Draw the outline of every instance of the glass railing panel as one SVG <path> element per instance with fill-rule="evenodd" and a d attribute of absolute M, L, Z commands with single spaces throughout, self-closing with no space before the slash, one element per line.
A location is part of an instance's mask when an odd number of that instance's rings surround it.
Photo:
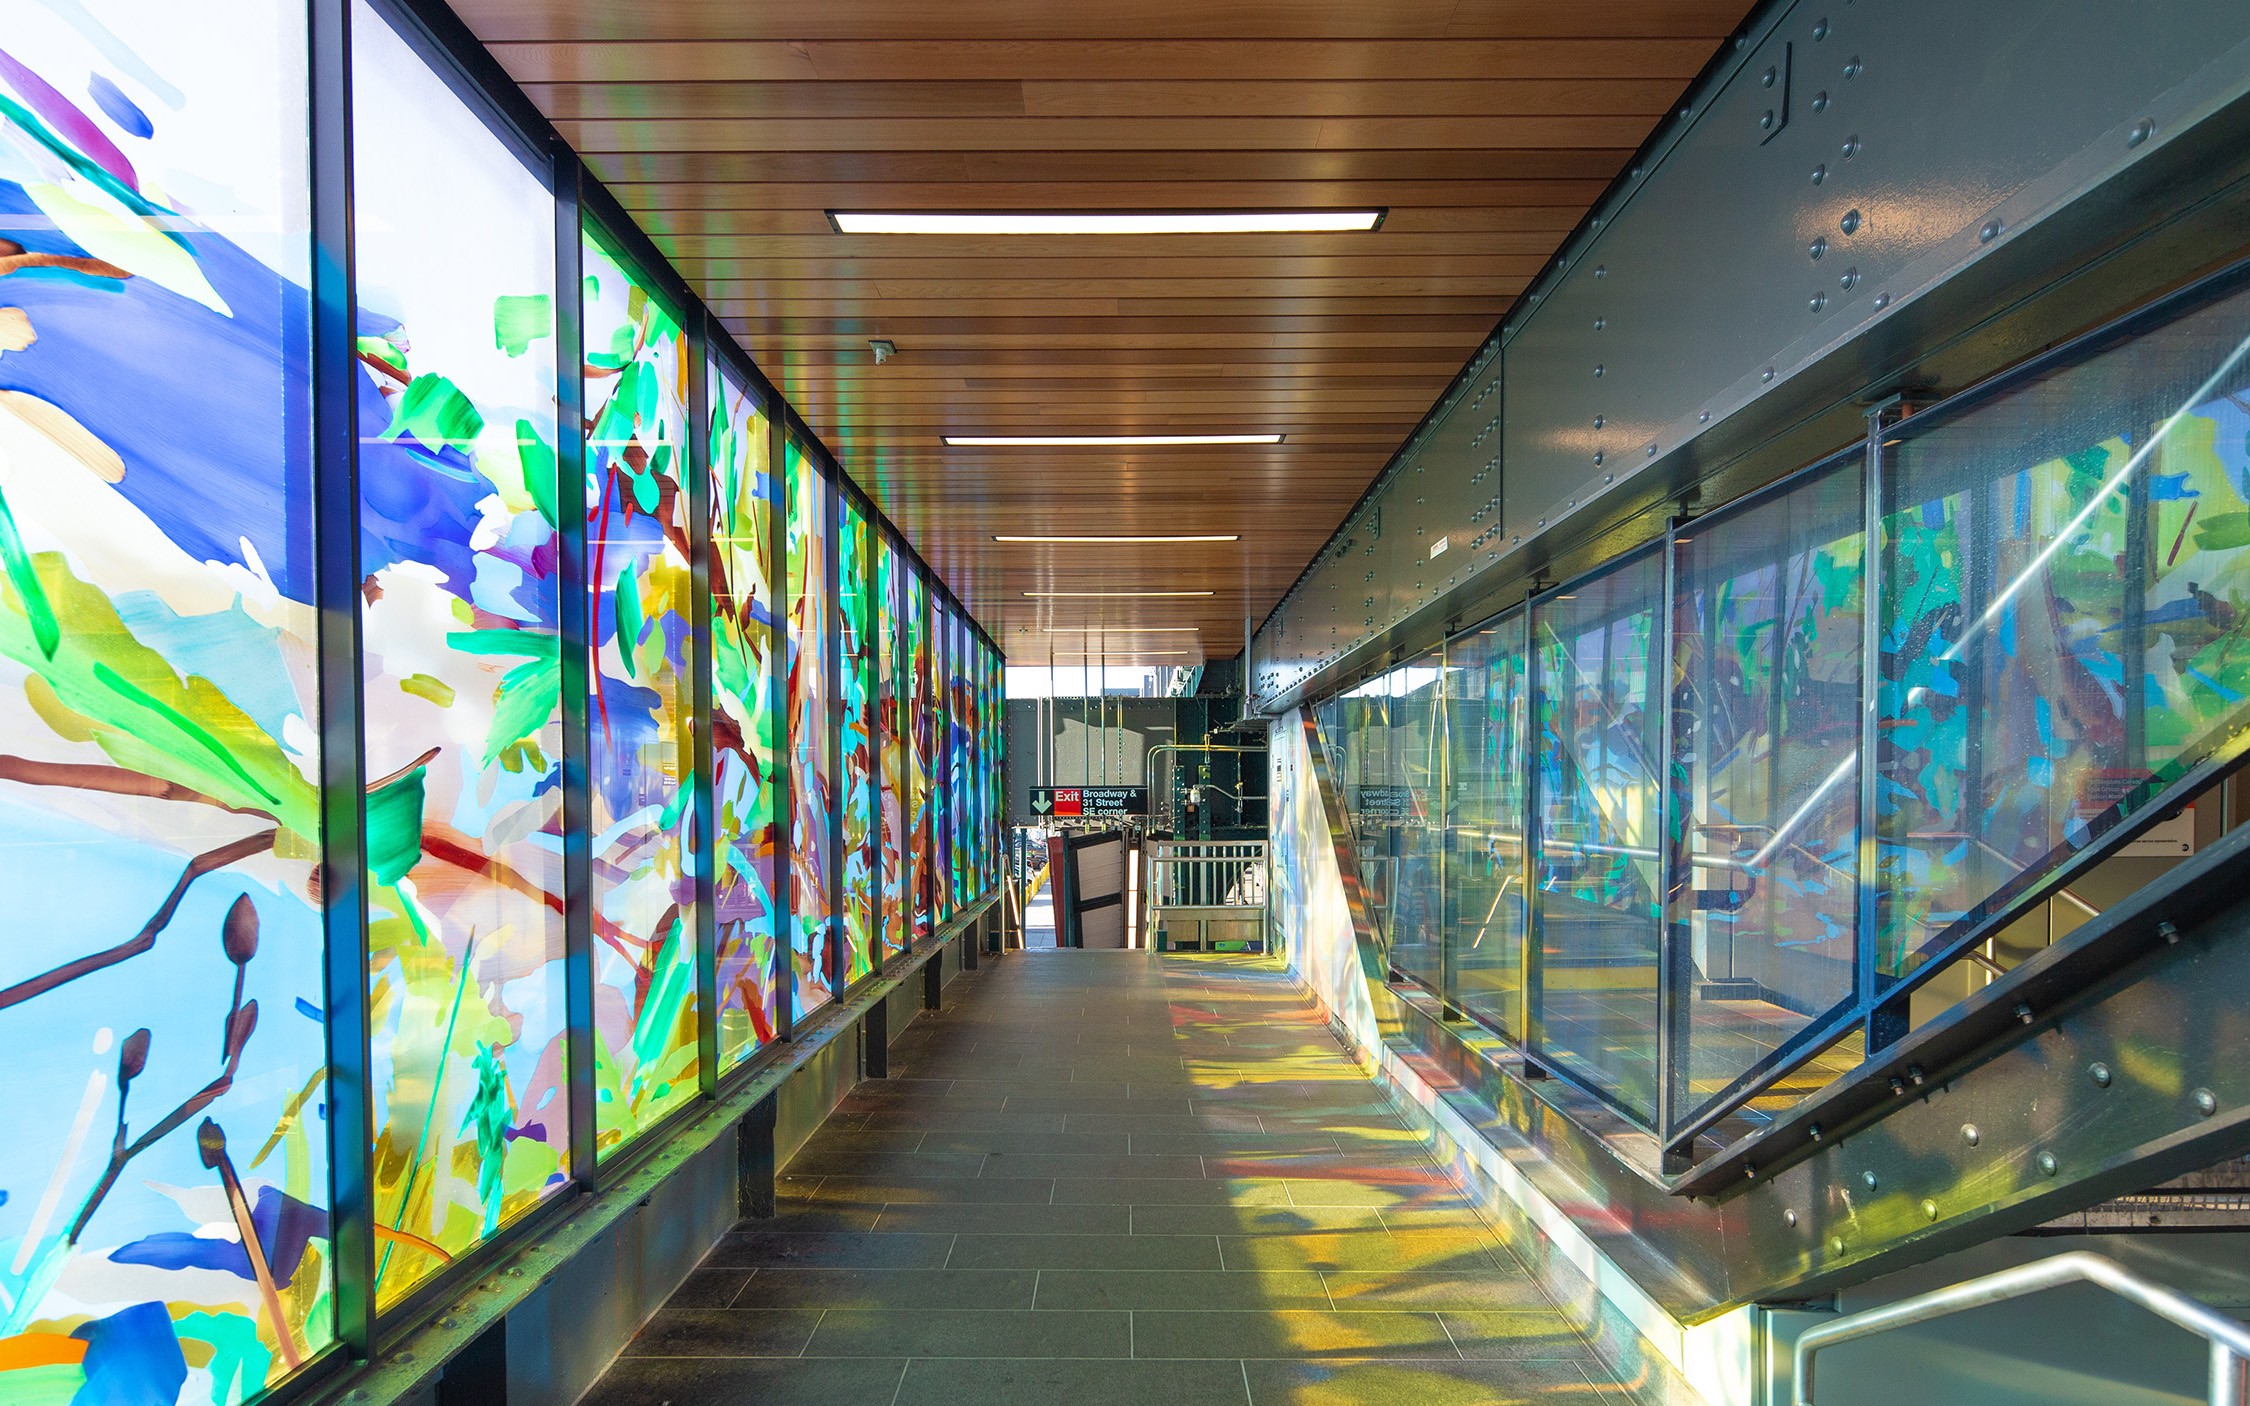
<path fill-rule="evenodd" d="M 1434 992 L 1443 989 L 1443 889 L 1445 730 L 1441 655 L 1436 653 L 1393 670 L 1385 677 L 1390 690 L 1389 754 L 1394 793 L 1385 800 L 1393 866 L 1391 902 L 1392 966 Z"/>
<path fill-rule="evenodd" d="M 1857 453 L 1737 510 L 1684 527 L 1675 538 L 1674 856 L 1668 917 L 1676 1042 L 1671 1068 L 1672 1109 L 1687 1118 L 1799 1042 L 1822 1017 L 1848 1006 L 1854 997 L 1857 947 L 1859 766 L 1864 612 L 1864 454 Z"/>
<path fill-rule="evenodd" d="M 1908 423 L 1887 455 L 1881 541 L 1882 659 L 1877 954 L 1881 976 L 1899 980 L 1951 950 L 2016 897 L 2238 734 L 2250 686 L 2250 298 L 2237 293 L 2077 362 L 2034 375 L 1943 416 Z"/>
<path fill-rule="evenodd" d="M 1524 842 L 1525 810 L 1528 798 L 1528 706 L 1526 630 L 1529 612 L 1518 610 L 1457 639 L 1448 646 L 1446 686 L 1451 844 L 1446 856 L 1445 886 L 1448 999 L 1481 1023 L 1511 1039 L 1523 1036 L 1523 946 L 1528 912 Z"/>
<path fill-rule="evenodd" d="M 1662 553 L 1651 550 L 1534 604 L 1532 614 L 1536 757 L 1533 841 L 1533 929 L 1538 947 L 1532 1002 L 1531 1049 L 1642 1122 L 1653 1120 L 1657 1085 L 1659 858 L 1661 726 L 1653 695 L 1657 661 L 1656 626 L 1663 588 Z"/>

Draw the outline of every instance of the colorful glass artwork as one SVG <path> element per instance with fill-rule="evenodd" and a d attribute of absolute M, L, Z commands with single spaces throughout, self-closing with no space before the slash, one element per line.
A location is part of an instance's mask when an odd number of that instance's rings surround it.
<path fill-rule="evenodd" d="M 796 1013 L 801 1016 L 828 1002 L 840 988 L 833 939 L 835 921 L 831 888 L 834 859 L 831 827 L 836 794 L 830 673 L 835 633 L 828 550 L 833 484 L 792 440 L 786 452 L 788 623 L 787 684 L 792 774 L 790 913 L 794 920 L 790 938 Z"/>
<path fill-rule="evenodd" d="M 592 816 L 590 903 L 594 960 L 595 1103 L 599 1152 L 620 1148 L 700 1091 L 694 876 L 686 851 L 693 787 L 689 689 L 693 576 L 689 496 L 681 490 L 688 470 L 690 358 L 681 324 L 600 239 L 591 234 L 583 243 L 584 399 L 588 493 L 585 550 L 593 650 L 586 707 Z"/>
<path fill-rule="evenodd" d="M 938 874 L 937 829 L 933 814 L 936 807 L 938 724 L 934 703 L 931 594 L 925 580 L 918 574 L 909 578 L 906 616 L 911 684 L 909 732 L 912 744 L 910 763 L 910 826 L 914 937 L 920 940 L 936 931 Z"/>
<path fill-rule="evenodd" d="M 389 1306 L 564 1183 L 569 1169 L 561 821 L 560 529 L 557 505 L 554 205 L 542 182 L 367 4 L 358 5 L 354 52 L 361 532 L 368 836 L 368 1017 L 375 1124 L 373 1184 L 379 1303 Z"/>
<path fill-rule="evenodd" d="M 778 1021 L 774 963 L 782 920 L 775 887 L 781 832 L 779 771 L 784 726 L 777 647 L 775 551 L 779 489 L 771 469 L 769 421 L 735 376 L 714 366 L 711 373 L 711 559 L 714 792 L 717 852 L 714 882 L 718 1007 L 718 1056 L 722 1070 L 736 1066 L 775 1037 Z"/>
<path fill-rule="evenodd" d="M 877 533 L 878 616 L 877 637 L 879 707 L 880 839 L 882 947 L 887 956 L 906 953 L 912 942 L 910 847 L 907 830 L 911 800 L 909 787 L 910 739 L 907 728 L 911 662 L 908 631 L 903 619 L 907 565 L 888 534 Z"/>
<path fill-rule="evenodd" d="M 873 536 L 868 518 L 848 495 L 841 500 L 838 540 L 838 605 L 841 705 L 840 759 L 842 931 L 844 955 L 844 988 L 873 973 L 880 960 L 877 927 L 877 850 L 875 718 L 876 701 L 876 651 Z"/>
<path fill-rule="evenodd" d="M 0 1162 L 0 1400 L 236 1403 L 283 1381 L 334 1341 L 320 849 L 321 701 L 317 684 L 311 433 L 306 10 L 300 5 L 237 3 L 222 30 L 197 7 L 9 6 L 0 39 L 0 636 L 0 906 L 11 926 L 0 952 L 0 1099 L 9 1138 Z"/>

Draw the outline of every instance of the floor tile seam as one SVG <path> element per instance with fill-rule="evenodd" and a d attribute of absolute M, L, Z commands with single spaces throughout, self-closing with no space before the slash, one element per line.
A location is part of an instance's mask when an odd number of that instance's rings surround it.
<path fill-rule="evenodd" d="M 913 1363 L 913 1359 L 909 1358 L 901 1363 L 898 1379 L 894 1386 L 894 1391 L 890 1406 L 895 1406 L 903 1390 L 904 1383 Z"/>

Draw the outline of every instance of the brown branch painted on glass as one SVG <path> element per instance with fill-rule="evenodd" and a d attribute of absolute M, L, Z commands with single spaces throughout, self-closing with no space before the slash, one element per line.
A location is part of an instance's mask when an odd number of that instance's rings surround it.
<path fill-rule="evenodd" d="M 27 785 L 48 786 L 111 794 L 197 803 L 234 813 L 272 818 L 269 811 L 233 806 L 197 790 L 124 768 L 104 765 L 46 762 L 0 753 L 0 781 L 11 781 Z"/>
<path fill-rule="evenodd" d="M 224 1132 L 215 1121 L 206 1116 L 197 1131 L 198 1153 L 205 1168 L 217 1171 L 266 1311 L 273 1325 L 276 1341 L 286 1368 L 293 1372 L 302 1364 L 302 1356 L 281 1305 L 279 1291 L 252 1215 L 252 1208 L 227 1153 Z"/>
<path fill-rule="evenodd" d="M 132 959 L 152 949 L 160 932 L 169 924 L 190 887 L 198 878 L 260 853 L 271 851 L 279 830 L 266 829 L 193 857 L 162 904 L 135 936 L 107 950 L 82 957 L 0 990 L 0 1011 L 20 1004 L 82 977 Z"/>
<path fill-rule="evenodd" d="M 130 1037 L 120 1061 L 120 1096 L 111 1154 L 105 1170 L 72 1222 L 66 1241 L 75 1244 L 129 1162 L 191 1119 L 230 1090 L 246 1046 L 256 1026 L 258 1009 L 255 999 L 231 1012 L 226 1025 L 227 1058 L 221 1073 L 145 1133 L 128 1143 L 126 1113 L 130 1075 L 137 1075 L 146 1062 L 149 1033 L 143 1028 Z M 133 1053 L 134 1042 L 138 1040 L 138 1062 L 129 1069 L 125 1055 Z"/>

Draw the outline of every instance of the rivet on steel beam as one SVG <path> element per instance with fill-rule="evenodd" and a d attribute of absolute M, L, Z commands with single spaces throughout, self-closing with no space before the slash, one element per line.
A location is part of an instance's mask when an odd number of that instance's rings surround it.
<path fill-rule="evenodd" d="M 1606 484 L 1613 482 L 1614 478 L 1614 473 L 1605 473 L 1602 481 Z"/>
<path fill-rule="evenodd" d="M 1824 112 L 1829 104 L 1829 96 L 1824 89 L 1814 95 L 1811 102 L 1812 109 L 1816 114 Z"/>
<path fill-rule="evenodd" d="M 1593 453 L 1593 461 L 1596 466 L 1602 465 L 1605 461 L 1605 455 L 1604 451 L 1598 450 Z"/>
<path fill-rule="evenodd" d="M 1843 75 L 1847 81 L 1856 78 L 1864 70 L 1859 56 L 1855 55 L 1846 62 L 1843 69 Z"/>
<path fill-rule="evenodd" d="M 1870 1170 L 1863 1173 L 1862 1180 L 1868 1191 L 1878 1190 L 1879 1182 L 1877 1175 L 1874 1171 Z"/>
<path fill-rule="evenodd" d="M 1768 88 L 1775 86 L 1779 75 L 1777 66 L 1768 66 L 1761 75 L 1761 85 Z"/>
<path fill-rule="evenodd" d="M 1776 112 L 1772 109 L 1767 109 L 1762 114 L 1759 123 L 1761 130 L 1772 130 L 1776 121 Z"/>
<path fill-rule="evenodd" d="M 1798 1223 L 1798 1216 L 1794 1209 L 1785 1209 L 1783 1216 L 1786 1225 L 1792 1228 L 1796 1227 Z"/>
<path fill-rule="evenodd" d="M 1845 1243 L 1841 1236 L 1832 1237 L 1829 1243 L 1832 1254 L 1839 1255 L 1843 1254 L 1845 1249 Z"/>
<path fill-rule="evenodd" d="M 1597 265 L 1594 271 L 1593 276 L 1597 279 L 1605 279 L 1607 272 L 1606 265 Z"/>
<path fill-rule="evenodd" d="M 1934 1200 L 1926 1199 L 1920 1204 L 1926 1219 L 1934 1222 L 1938 1217 L 1938 1207 Z"/>
<path fill-rule="evenodd" d="M 1606 417 L 1598 414 L 1593 421 L 1593 428 L 1598 431 L 1605 427 Z"/>
<path fill-rule="evenodd" d="M 1707 424 L 1710 420 L 1711 414 L 1707 409 L 1700 412 L 1698 416 L 1698 422 Z"/>
<path fill-rule="evenodd" d="M 1965 1141 L 1972 1146 L 1977 1146 L 1981 1141 L 1981 1132 L 1974 1123 L 1965 1123 L 1962 1127 L 1961 1131 Z"/>
<path fill-rule="evenodd" d="M 1887 307 L 1891 300 L 1890 295 L 1886 292 L 1877 295 L 1873 304 L 1874 308 L 1879 311 Z"/>
<path fill-rule="evenodd" d="M 1998 237 L 2005 227 L 2001 220 L 1994 218 L 1986 222 L 1978 231 L 1978 238 L 1980 243 L 1989 243 Z"/>
<path fill-rule="evenodd" d="M 2152 121 L 2144 119 L 2135 124 L 2127 136 L 2127 144 L 2129 148 L 2136 148 L 2143 144 L 2153 135 L 2154 125 Z"/>
<path fill-rule="evenodd" d="M 2213 1091 L 2207 1088 L 2197 1088 L 2192 1095 L 2192 1101 L 2199 1114 L 2205 1117 L 2214 1116 L 2218 1109 L 2218 1101 Z"/>
<path fill-rule="evenodd" d="M 1889 1081 L 1890 1091 L 1894 1097 L 1903 1096 L 1906 1090 L 1906 1086 L 1903 1080 L 1897 1077 L 1892 1077 Z"/>
<path fill-rule="evenodd" d="M 2013 1013 L 2020 1022 L 2027 1025 L 2033 1023 L 2034 1014 L 2030 1004 L 2019 1002 L 2015 1007 Z"/>
<path fill-rule="evenodd" d="M 1812 31 L 1812 37 L 1816 43 L 1824 40 L 1829 31 L 1829 22 L 1825 17 L 1815 22 Z"/>
<path fill-rule="evenodd" d="M 2112 1082 L 2112 1072 L 2107 1064 L 2098 1061 L 2089 1066 L 2089 1075 L 2093 1083 L 2098 1087 L 2107 1088 Z"/>
<path fill-rule="evenodd" d="M 1815 166 L 1810 174 L 1811 183 L 1817 186 L 1823 183 L 1826 177 L 1828 169 L 1824 163 Z"/>
<path fill-rule="evenodd" d="M 1823 1131 L 1821 1125 L 1816 1123 L 1809 1126 L 1808 1133 L 1812 1141 L 1817 1142 L 1821 1141 L 1823 1137 Z"/>
<path fill-rule="evenodd" d="M 2167 945 L 2176 945 L 2180 939 L 2179 931 L 2175 925 L 2168 921 L 2158 923 L 2156 931 L 2163 939 Z"/>
<path fill-rule="evenodd" d="M 1919 1087 L 1923 1085 L 1926 1077 L 1924 1071 L 1918 1066 L 1909 1066 L 1907 1073 L 1908 1080 L 1915 1086 Z"/>
<path fill-rule="evenodd" d="M 2034 1163 L 2038 1170 L 2045 1176 L 2052 1177 L 2056 1175 L 2059 1169 L 2059 1163 L 2053 1154 L 2048 1151 L 2041 1151 L 2035 1156 Z"/>
<path fill-rule="evenodd" d="M 1606 373 L 1606 368 L 1604 364 L 1597 364 L 1593 370 L 1593 373 L 1596 378 L 1602 378 Z"/>
<path fill-rule="evenodd" d="M 1857 268 L 1849 268 L 1839 278 L 1839 285 L 1844 291 L 1849 291 L 1855 287 L 1859 280 L 1859 274 Z"/>
<path fill-rule="evenodd" d="M 1761 374 L 1762 381 L 1769 383 L 1774 380 L 1776 373 L 1774 367 L 1766 367 Z"/>
<path fill-rule="evenodd" d="M 1658 451 L 1658 446 L 1654 443 L 1650 443 L 1646 448 L 1646 456 L 1651 458 L 1655 457 Z"/>
<path fill-rule="evenodd" d="M 1828 300 L 1825 292 L 1816 292 L 1808 299 L 1808 308 L 1812 313 L 1817 314 L 1824 310 Z"/>
<path fill-rule="evenodd" d="M 1606 329 L 1606 318 L 1602 317 L 1597 317 L 1594 321 L 1594 330 L 1598 332 L 1602 331 Z"/>
<path fill-rule="evenodd" d="M 1862 222 L 1861 212 L 1856 208 L 1847 211 L 1839 222 L 1840 231 L 1847 236 L 1855 235 Z"/>
<path fill-rule="evenodd" d="M 1828 250 L 1828 242 L 1824 236 L 1817 236 L 1807 247 L 1808 257 L 1817 262 Z"/>

